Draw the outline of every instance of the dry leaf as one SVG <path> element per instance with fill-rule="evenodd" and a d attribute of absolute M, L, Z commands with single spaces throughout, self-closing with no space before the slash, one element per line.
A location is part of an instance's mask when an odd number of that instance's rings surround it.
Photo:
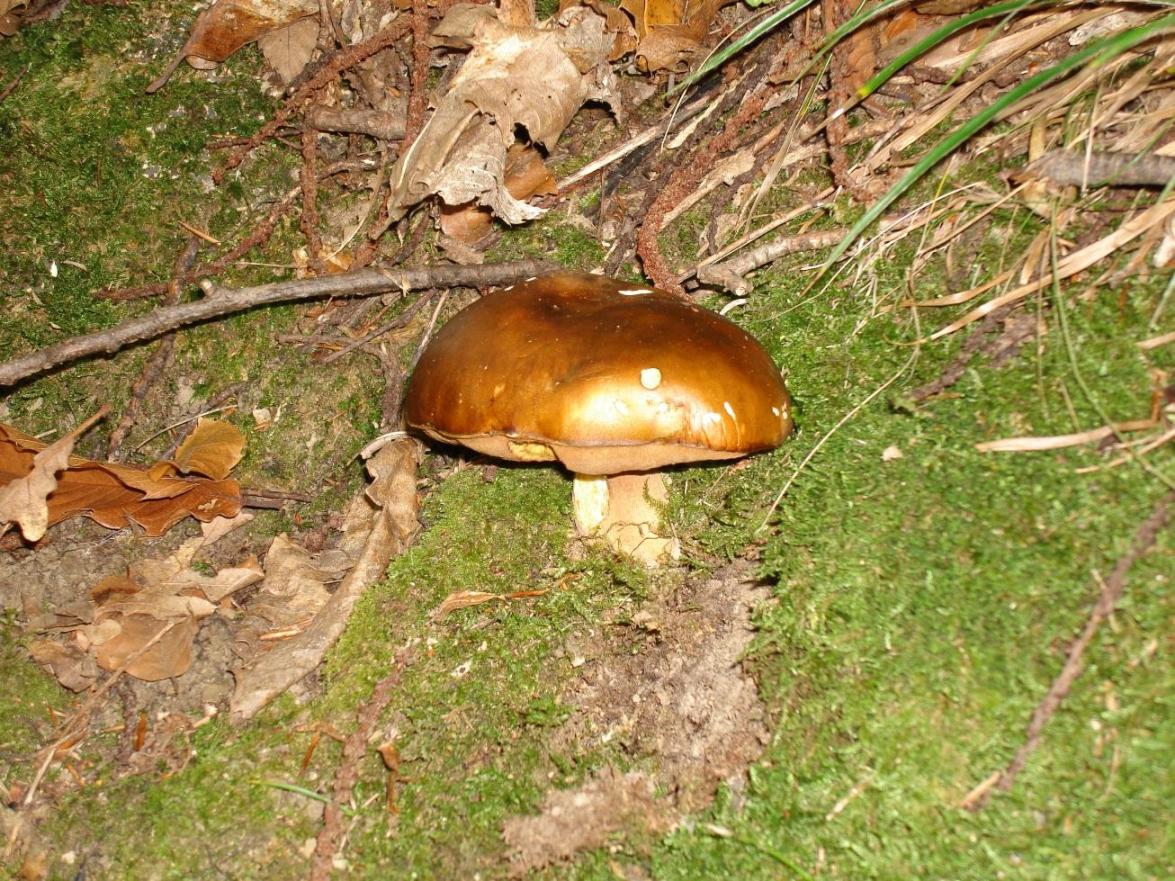
<path fill-rule="evenodd" d="M 195 473 L 218 480 L 225 479 L 242 457 L 245 445 L 244 435 L 230 423 L 204 418 L 200 418 L 195 429 L 179 446 L 171 463 L 183 474 Z"/>
<path fill-rule="evenodd" d="M 613 75 L 607 61 L 614 37 L 606 32 L 604 17 L 583 6 L 573 7 L 539 26 L 509 26 L 498 20 L 490 7 L 457 4 L 434 29 L 434 42 L 457 48 L 473 48 L 427 124 L 393 168 L 388 206 L 393 221 L 403 216 L 411 206 L 434 194 L 448 205 L 482 204 L 506 223 L 515 224 L 541 216 L 544 212 L 513 197 L 505 185 L 507 153 L 521 128 L 531 144 L 550 150 L 577 109 L 588 99 L 597 98 L 614 104 Z"/>
<path fill-rule="evenodd" d="M 206 522 L 219 516 L 232 517 L 239 513 L 241 504 L 239 485 L 234 480 L 179 476 L 174 463 L 162 462 L 146 469 L 109 462 L 98 462 L 71 455 L 67 461 L 68 467 L 58 472 L 56 488 L 47 496 L 47 524 L 52 525 L 77 514 L 85 514 L 107 528 L 124 528 L 132 521 L 141 525 L 149 536 L 159 536 L 188 515 Z M 29 475 L 36 457 L 47 445 L 10 426 L 0 423 L 0 488 Z M 219 443 L 198 443 L 186 459 L 190 470 L 208 469 L 219 472 L 231 456 L 231 445 L 222 437 Z"/>
<path fill-rule="evenodd" d="M 118 630 L 113 636 L 100 642 L 95 642 L 96 660 L 103 669 L 113 671 L 125 667 L 125 673 L 147 682 L 180 676 L 190 668 L 192 660 L 192 647 L 198 626 L 195 616 L 179 618 L 161 618 L 148 614 L 119 614 L 117 620 Z"/>
<path fill-rule="evenodd" d="M 534 195 L 544 195 L 557 193 L 556 181 L 534 146 L 515 143 L 508 149 L 505 171 L 505 187 L 512 197 L 522 202 Z M 440 225 L 443 233 L 465 244 L 475 244 L 488 236 L 492 228 L 492 212 L 487 208 L 474 204 L 469 204 L 457 207 L 441 206 Z"/>
<path fill-rule="evenodd" d="M 258 44 L 265 58 L 287 85 L 299 75 L 310 61 L 316 48 L 320 29 L 319 21 L 313 17 L 306 17 L 281 28 L 269 32 L 259 37 Z"/>
<path fill-rule="evenodd" d="M 225 60 L 241 47 L 272 31 L 285 27 L 301 19 L 317 15 L 319 8 L 318 0 L 218 0 L 200 14 L 180 54 L 195 68 L 208 69 Z"/>
<path fill-rule="evenodd" d="M 636 53 L 639 67 L 647 71 L 682 68 L 698 50 L 719 10 L 734 0 L 703 0 L 699 2 L 687 0 L 622 0 L 619 7 L 633 17 L 637 39 Z"/>

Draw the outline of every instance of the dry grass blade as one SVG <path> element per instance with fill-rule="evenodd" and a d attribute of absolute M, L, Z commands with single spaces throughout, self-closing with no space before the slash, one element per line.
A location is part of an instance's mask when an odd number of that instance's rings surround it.
<path fill-rule="evenodd" d="M 543 589 L 515 591 L 504 594 L 499 594 L 482 591 L 457 591 L 448 595 L 432 613 L 433 620 L 441 620 L 449 614 L 460 609 L 467 608 L 495 601 L 506 601 L 541 596 L 546 594 L 549 590 Z"/>
<path fill-rule="evenodd" d="M 931 334 L 928 340 L 935 340 L 948 335 L 984 317 L 1000 307 L 1019 301 L 1045 287 L 1054 280 L 1061 281 L 1087 269 L 1155 226 L 1164 223 L 1175 211 L 1175 198 L 1168 198 L 1152 206 L 1124 223 L 1112 233 L 1059 261 L 1051 274 L 1015 288 L 982 304 L 951 323 Z M 929 301 L 919 305 L 939 305 L 939 302 Z"/>
<path fill-rule="evenodd" d="M 1058 449 L 1098 442 L 1123 433 L 1146 430 L 1155 426 L 1154 421 L 1149 419 L 1124 422 L 1066 435 L 1017 437 L 985 442 L 976 444 L 976 449 L 981 452 L 1028 452 Z"/>

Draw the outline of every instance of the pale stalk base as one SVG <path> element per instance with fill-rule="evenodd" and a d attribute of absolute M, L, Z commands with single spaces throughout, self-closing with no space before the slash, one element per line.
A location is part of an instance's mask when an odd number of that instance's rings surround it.
<path fill-rule="evenodd" d="M 601 537 L 612 548 L 649 566 L 656 566 L 668 560 L 677 560 L 681 554 L 678 540 L 660 535 L 661 523 L 659 506 L 669 499 L 663 476 L 657 472 L 646 473 L 629 473 L 610 476 L 574 475 L 573 506 L 577 530 L 581 535 Z"/>

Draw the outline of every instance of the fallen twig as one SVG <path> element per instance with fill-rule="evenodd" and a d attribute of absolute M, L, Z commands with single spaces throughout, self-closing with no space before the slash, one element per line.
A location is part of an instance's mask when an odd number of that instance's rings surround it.
<path fill-rule="evenodd" d="M 402 270 L 371 269 L 310 279 L 291 280 L 241 289 L 217 289 L 214 295 L 201 300 L 163 308 L 108 329 L 68 339 L 0 364 L 0 387 L 10 386 L 60 365 L 100 353 L 113 353 L 132 343 L 155 338 L 178 328 L 263 305 L 331 297 L 356 297 L 433 287 L 480 286 L 502 284 L 524 276 L 540 275 L 555 269 L 552 265 L 537 259 L 475 266 L 439 266 Z"/>
<path fill-rule="evenodd" d="M 1169 522 L 1171 505 L 1175 502 L 1175 492 L 1168 492 L 1156 505 L 1149 516 L 1137 529 L 1130 549 L 1119 559 L 1109 577 L 1102 586 L 1100 595 L 1094 606 L 1082 632 L 1070 647 L 1062 669 L 1032 714 L 1026 733 L 1025 740 L 1007 767 L 1000 773 L 997 783 L 973 790 L 964 801 L 964 806 L 973 811 L 982 810 L 994 788 L 1008 792 L 1040 742 L 1043 730 L 1057 710 L 1082 671 L 1082 656 L 1100 625 L 1114 610 L 1124 593 L 1126 577 L 1132 565 L 1153 546 L 1159 534 Z"/>
<path fill-rule="evenodd" d="M 1052 150 L 1027 166 L 1023 173 L 1038 177 L 1046 177 L 1056 184 L 1078 186 L 1083 188 L 1107 186 L 1165 186 L 1175 175 L 1175 157 L 1145 153 L 1139 154 L 1104 152 L 1078 153 L 1067 150 Z"/>

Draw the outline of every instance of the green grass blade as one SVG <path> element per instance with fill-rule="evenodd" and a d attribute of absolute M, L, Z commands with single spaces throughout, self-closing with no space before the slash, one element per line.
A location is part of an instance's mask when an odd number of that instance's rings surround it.
<path fill-rule="evenodd" d="M 1030 6 L 1040 5 L 1045 7 L 1056 5 L 1056 0 L 1051 0 L 1043 4 L 1036 0 L 1010 0 L 1010 1 L 983 8 L 958 18 L 938 29 L 901 54 L 875 74 L 872 78 L 857 90 L 858 98 L 863 99 L 872 94 L 898 71 L 958 32 L 986 19 L 1014 14 Z"/>
<path fill-rule="evenodd" d="M 812 4 L 816 0 L 794 0 L 765 18 L 729 45 L 714 53 L 695 71 L 668 93 L 673 94 L 688 87 L 724 63 L 731 57 L 738 53 L 775 28 L 797 12 Z"/>
<path fill-rule="evenodd" d="M 859 236 L 884 213 L 886 209 L 932 168 L 995 118 L 999 113 L 1038 89 L 1063 76 L 1087 62 L 1099 64 L 1126 51 L 1160 32 L 1175 27 L 1175 14 L 1169 14 L 1151 22 L 1096 41 L 1029 78 L 1011 90 L 935 144 L 909 171 L 906 175 L 877 201 L 854 225 L 821 266 L 817 278 L 842 256 Z"/>

